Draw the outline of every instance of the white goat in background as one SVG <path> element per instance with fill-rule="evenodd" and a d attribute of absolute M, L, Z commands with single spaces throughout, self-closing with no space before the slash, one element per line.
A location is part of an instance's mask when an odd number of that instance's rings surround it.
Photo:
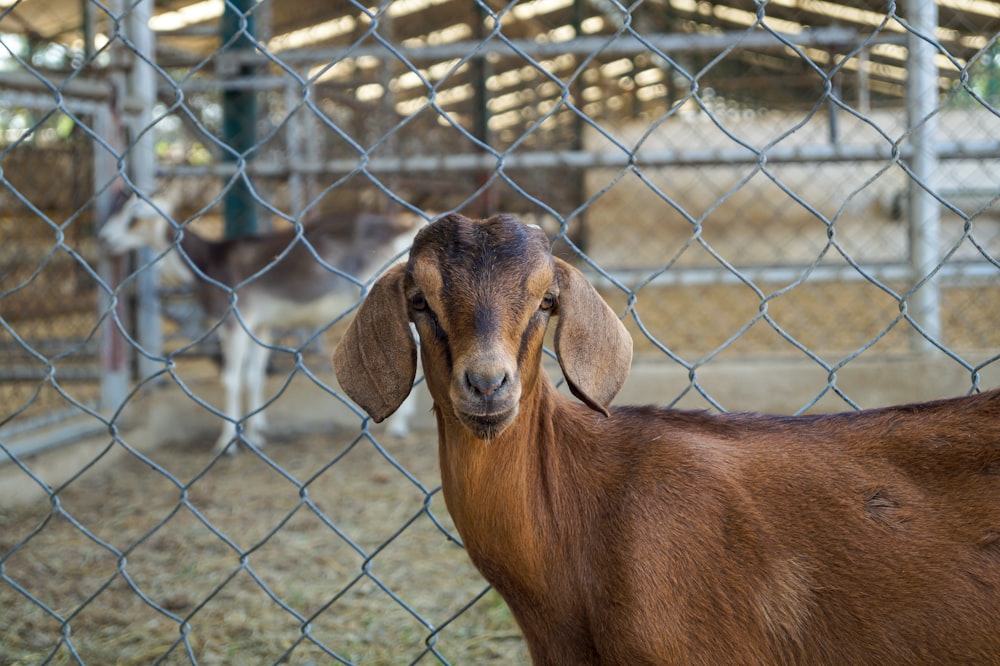
<path fill-rule="evenodd" d="M 191 283 L 211 326 L 218 322 L 222 354 L 221 379 L 225 395 L 224 422 L 215 449 L 235 452 L 236 446 L 229 447 L 237 433 L 237 423 L 248 413 L 245 436 L 255 446 L 263 445 L 267 419 L 263 411 L 266 370 L 276 329 L 325 326 L 353 305 L 359 298 L 358 284 L 337 271 L 367 283 L 384 266 L 407 250 L 417 230 L 416 220 L 397 216 L 370 214 L 326 216 L 304 225 L 300 238 L 295 230 L 209 242 L 188 229 L 179 232 L 167 219 L 177 208 L 167 195 L 147 200 L 134 194 L 120 201 L 99 231 L 100 242 L 114 255 L 145 246 L 164 256 L 159 265 L 174 279 Z M 402 416 L 389 424 L 388 431 L 395 436 L 405 436 L 415 404 L 411 402 L 402 411 Z M 242 390 L 245 384 L 247 392 L 246 412 L 243 408 Z"/>

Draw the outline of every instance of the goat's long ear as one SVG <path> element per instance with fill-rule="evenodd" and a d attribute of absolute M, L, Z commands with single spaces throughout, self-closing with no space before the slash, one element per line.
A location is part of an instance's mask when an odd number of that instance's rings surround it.
<path fill-rule="evenodd" d="M 381 422 L 395 411 L 410 392 L 416 371 L 416 347 L 407 317 L 403 290 L 404 264 L 391 268 L 375 283 L 362 303 L 333 355 L 333 364 L 338 381 L 345 392 L 377 422 Z"/>
<path fill-rule="evenodd" d="M 555 337 L 556 350 L 563 373 L 573 394 L 593 409 L 608 415 L 608 407 L 626 380 L 631 364 L 633 342 L 624 325 L 580 271 L 556 257 L 556 266 L 559 280 L 558 321 Z"/>

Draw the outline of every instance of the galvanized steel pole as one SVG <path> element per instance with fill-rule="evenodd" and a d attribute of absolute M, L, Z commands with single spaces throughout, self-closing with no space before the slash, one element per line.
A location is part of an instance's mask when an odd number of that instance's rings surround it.
<path fill-rule="evenodd" d="M 939 340 L 941 335 L 941 296 L 938 281 L 930 277 L 941 261 L 940 235 L 941 206 L 934 195 L 938 169 L 936 112 L 939 103 L 936 41 L 938 10 L 935 0 L 908 0 L 908 21 L 912 30 L 908 37 L 909 56 L 907 70 L 906 101 L 912 148 L 910 164 L 913 174 L 909 188 L 909 209 L 908 222 L 910 233 L 909 261 L 914 285 L 926 280 L 912 295 L 908 302 L 909 315 L 924 333 L 915 332 L 913 342 L 914 350 L 927 351 L 935 348 L 931 340 Z"/>
<path fill-rule="evenodd" d="M 130 96 L 139 111 L 132 118 L 133 141 L 129 148 L 131 166 L 130 175 L 140 193 L 150 196 L 157 190 L 155 136 L 153 125 L 153 110 L 156 103 L 155 38 L 148 22 L 153 14 L 153 0 L 146 0 L 133 6 L 127 17 L 127 34 L 135 52 L 128 75 Z M 137 360 L 139 378 L 145 378 L 162 370 L 163 341 L 161 308 L 156 270 L 142 270 L 137 274 L 136 311 L 136 333 L 140 348 Z M 156 253 L 147 247 L 138 251 L 139 265 L 144 266 L 156 259 Z"/>

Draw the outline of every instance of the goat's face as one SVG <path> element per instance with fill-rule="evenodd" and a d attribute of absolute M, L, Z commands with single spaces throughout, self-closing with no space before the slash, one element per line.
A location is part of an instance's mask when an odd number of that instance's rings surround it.
<path fill-rule="evenodd" d="M 544 232 L 504 215 L 479 223 L 453 215 L 424 230 L 414 242 L 403 290 L 411 320 L 416 326 L 422 342 L 428 387 L 438 404 L 450 405 L 458 419 L 480 439 L 489 439 L 505 429 L 516 417 L 522 392 L 530 390 L 539 371 L 543 336 L 558 297 L 555 266 Z"/>
<path fill-rule="evenodd" d="M 162 252 L 167 246 L 167 222 L 160 210 L 164 210 L 164 202 L 154 199 L 153 204 L 133 194 L 118 202 L 100 229 L 99 240 L 111 254 L 119 254 L 143 247 L 150 247 Z"/>
<path fill-rule="evenodd" d="M 454 415 L 479 440 L 498 436 L 516 419 L 525 396 L 532 393 L 540 372 L 543 339 L 550 316 L 560 315 L 554 342 L 562 370 L 573 393 L 595 410 L 604 412 L 626 378 L 631 358 L 631 339 L 623 325 L 579 271 L 551 255 L 544 232 L 504 214 L 479 222 L 453 214 L 426 227 L 416 236 L 407 266 L 396 266 L 375 283 L 334 354 L 334 365 L 342 387 L 378 422 L 396 410 L 410 389 L 415 372 L 415 351 L 408 323 L 413 322 L 418 330 L 428 387 L 438 408 Z"/>

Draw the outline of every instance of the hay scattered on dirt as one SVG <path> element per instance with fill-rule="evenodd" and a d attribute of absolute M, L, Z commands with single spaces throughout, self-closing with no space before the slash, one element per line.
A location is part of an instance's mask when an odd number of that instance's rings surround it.
<path fill-rule="evenodd" d="M 520 635 L 500 597 L 491 591 L 461 613 L 486 587 L 461 548 L 445 535 L 454 532 L 439 492 L 435 437 L 430 433 L 404 441 L 385 441 L 385 453 L 407 472 L 400 471 L 368 438 L 351 444 L 356 432 L 301 437 L 264 448 L 276 466 L 249 452 L 211 464 L 211 439 L 153 450 L 148 463 L 130 454 L 104 470 L 88 469 L 58 492 L 53 503 L 0 514 L 0 558 L 6 580 L 0 580 L 0 621 L 5 637 L 0 646 L 0 664 L 36 664 L 55 654 L 50 663 L 125 664 L 201 664 L 336 663 L 336 659 L 358 664 L 457 663 L 525 663 L 529 660 Z"/>

